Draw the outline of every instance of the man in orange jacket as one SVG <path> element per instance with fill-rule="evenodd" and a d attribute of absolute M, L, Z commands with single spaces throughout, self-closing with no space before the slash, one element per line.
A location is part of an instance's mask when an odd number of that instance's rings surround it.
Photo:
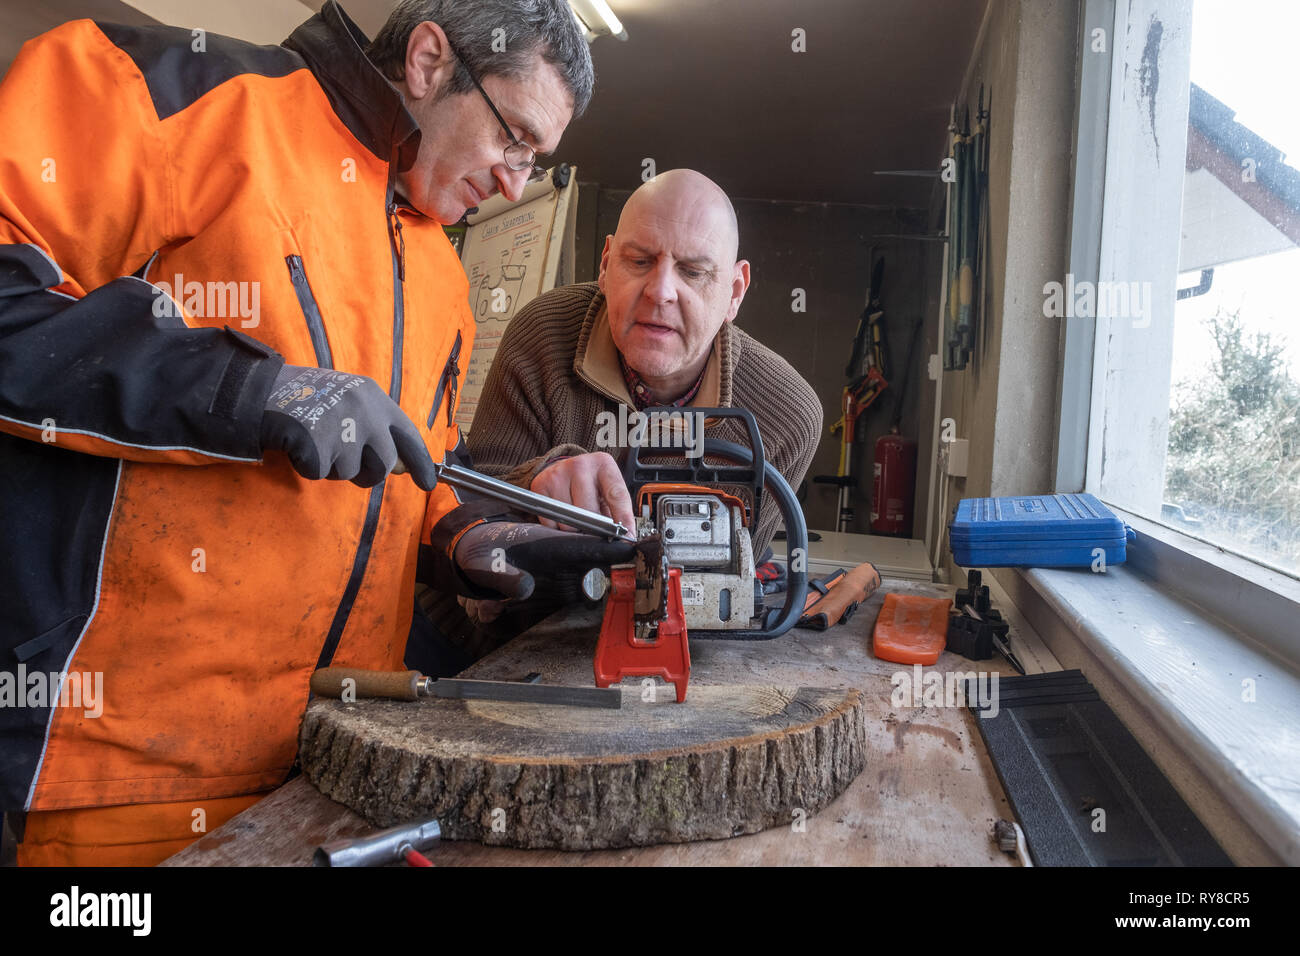
<path fill-rule="evenodd" d="M 509 516 L 484 503 L 462 505 L 432 467 L 462 447 L 452 418 L 474 331 L 464 272 L 442 229 L 495 190 L 517 199 L 536 162 L 589 100 L 593 77 L 585 43 L 562 0 L 404 0 L 372 44 L 332 1 L 276 48 L 167 27 L 132 28 L 81 20 L 27 43 L 0 86 L 0 590 L 0 791 L 5 812 L 26 811 L 21 864 L 139 864 L 160 861 L 286 780 L 311 672 L 322 665 L 399 668 L 411 620 L 417 557 L 438 581 L 472 595 L 525 596 L 539 567 L 624 559 L 623 544 L 593 549 L 593 539 L 521 524 L 502 566 L 484 546 Z"/>

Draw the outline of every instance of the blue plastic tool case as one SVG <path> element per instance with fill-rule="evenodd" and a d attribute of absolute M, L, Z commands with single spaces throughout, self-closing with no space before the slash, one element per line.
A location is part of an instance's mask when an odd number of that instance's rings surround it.
<path fill-rule="evenodd" d="M 1057 494 L 1049 495 L 962 499 L 948 530 L 955 563 L 962 567 L 1091 567 L 1096 560 L 1095 549 L 1102 548 L 1106 565 L 1123 563 L 1126 556 L 1126 543 L 1137 536 L 1092 494 Z"/>

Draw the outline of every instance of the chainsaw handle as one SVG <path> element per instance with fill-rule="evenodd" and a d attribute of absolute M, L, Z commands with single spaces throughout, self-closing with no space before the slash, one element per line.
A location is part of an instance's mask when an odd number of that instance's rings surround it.
<path fill-rule="evenodd" d="M 774 623 L 760 630 L 694 631 L 690 634 L 693 639 L 738 640 L 769 640 L 780 636 L 795 625 L 803 612 L 808 586 L 807 562 L 808 558 L 808 535 L 804 515 L 795 495 L 782 475 L 767 461 L 763 460 L 763 481 L 781 512 L 786 532 L 787 562 L 787 584 L 786 599 Z M 705 438 L 703 451 L 705 456 L 714 455 L 733 459 L 747 465 L 752 465 L 754 458 L 749 449 L 739 444 L 721 439 Z M 797 570 L 791 556 L 801 549 L 803 557 L 803 566 Z"/>
<path fill-rule="evenodd" d="M 704 415 L 705 419 L 738 419 L 746 430 L 750 448 L 728 440 L 705 437 L 700 457 L 680 465 L 652 465 L 640 463 L 640 446 L 630 446 L 623 468 L 624 478 L 634 498 L 640 486 L 652 482 L 676 482 L 694 484 L 738 484 L 748 486 L 753 496 L 750 527 L 758 529 L 763 490 L 766 486 L 781 512 L 787 534 L 787 600 L 772 625 L 760 630 L 696 631 L 691 636 L 699 639 L 738 640 L 769 640 L 780 636 L 793 626 L 802 614 L 807 588 L 807 569 L 808 534 L 802 510 L 797 498 L 782 475 L 766 459 L 756 420 L 750 411 L 740 408 L 688 408 L 648 408 L 643 412 L 679 414 L 686 412 Z M 729 459 L 739 464 L 732 466 L 709 466 L 704 460 L 710 456 Z M 789 556 L 801 549 L 805 565 L 796 571 Z M 654 449 L 654 455 L 664 454 L 663 449 Z"/>
<path fill-rule="evenodd" d="M 686 457 L 685 463 L 669 465 L 641 463 L 640 456 L 642 445 L 629 445 L 623 467 L 624 480 L 634 497 L 641 486 L 648 483 L 735 484 L 748 487 L 754 497 L 749 525 L 756 528 L 759 524 L 761 500 L 766 473 L 774 473 L 771 469 L 755 467 L 754 461 L 767 462 L 756 419 L 748 409 L 688 406 L 684 408 L 670 407 L 649 407 L 642 411 L 647 416 L 662 415 L 679 416 L 685 413 L 700 416 L 700 422 L 725 419 L 737 419 L 746 431 L 749 448 L 733 445 L 745 454 L 722 455 L 742 464 L 727 466 L 710 466 L 705 461 L 709 439 L 705 439 L 705 453 L 696 458 Z M 651 449 L 652 457 L 665 454 L 664 449 Z"/>

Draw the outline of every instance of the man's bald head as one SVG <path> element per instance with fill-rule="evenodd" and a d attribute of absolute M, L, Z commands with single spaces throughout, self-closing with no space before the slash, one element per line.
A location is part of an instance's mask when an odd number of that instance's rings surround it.
<path fill-rule="evenodd" d="M 735 318 L 749 283 L 749 263 L 738 259 L 738 230 L 734 208 L 725 193 L 711 180 L 697 172 L 682 169 L 665 172 L 632 193 L 622 211 L 615 235 L 607 237 L 598 280 L 605 302 L 611 336 L 623 360 L 652 390 L 657 401 L 673 402 L 699 380 L 720 327 Z"/>
<path fill-rule="evenodd" d="M 619 219 L 619 231 L 625 222 L 647 215 L 680 223 L 700 241 L 707 240 L 716 245 L 720 265 L 734 265 L 738 252 L 738 224 L 734 208 L 728 196 L 717 184 L 699 172 L 688 169 L 674 169 L 660 174 L 634 191 L 625 204 Z"/>

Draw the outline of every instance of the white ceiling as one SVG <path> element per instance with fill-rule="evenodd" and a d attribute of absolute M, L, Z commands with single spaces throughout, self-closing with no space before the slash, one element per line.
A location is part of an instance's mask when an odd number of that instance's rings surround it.
<path fill-rule="evenodd" d="M 922 206 L 929 200 L 933 180 L 872 176 L 873 169 L 936 168 L 944 149 L 949 106 L 963 78 L 987 0 L 608 0 L 630 35 L 627 43 L 601 36 L 591 47 L 597 74 L 596 93 L 588 113 L 569 127 L 556 158 L 579 165 L 581 179 L 629 189 L 640 184 L 643 159 L 652 158 L 658 171 L 679 166 L 694 166 L 714 178 L 733 196 L 782 200 Z M 392 4 L 387 0 L 346 0 L 343 7 L 372 36 Z M 792 30 L 804 30 L 807 52 L 792 53 Z M 317 9 L 324 0 L 302 0 Z"/>

